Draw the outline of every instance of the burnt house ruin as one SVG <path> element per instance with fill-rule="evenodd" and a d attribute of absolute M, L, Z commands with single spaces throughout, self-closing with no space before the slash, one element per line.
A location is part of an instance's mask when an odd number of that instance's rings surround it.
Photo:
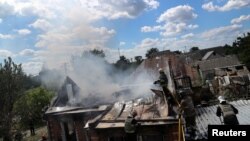
<path fill-rule="evenodd" d="M 46 122 L 47 120 L 48 136 L 49 140 L 54 141 L 124 141 L 125 139 L 124 122 L 130 111 L 135 110 L 138 112 L 137 120 L 141 125 L 138 130 L 137 140 L 144 141 L 149 141 L 153 140 L 158 141 L 175 140 L 184 141 L 184 130 L 183 126 L 177 118 L 168 116 L 168 106 L 163 96 L 160 92 L 151 96 L 153 97 L 142 98 L 126 101 L 111 103 L 102 103 L 94 104 L 90 106 L 85 106 L 84 101 L 81 103 L 77 103 L 77 100 L 71 101 L 71 98 L 74 98 L 81 91 L 74 81 L 67 77 L 56 98 L 52 102 L 45 114 Z"/>

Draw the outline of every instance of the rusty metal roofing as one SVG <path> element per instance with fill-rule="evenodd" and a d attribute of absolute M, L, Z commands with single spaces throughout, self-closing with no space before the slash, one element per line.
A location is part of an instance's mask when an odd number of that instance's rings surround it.
<path fill-rule="evenodd" d="M 132 110 L 136 110 L 138 114 L 139 115 L 137 115 L 139 119 L 147 119 L 162 118 L 167 117 L 167 107 L 165 103 L 159 99 L 148 98 L 146 99 L 138 99 L 134 101 L 130 101 L 123 103 L 119 102 L 115 104 L 114 105 L 110 112 L 102 119 L 105 120 L 111 120 L 126 119 L 129 114 Z"/>
<path fill-rule="evenodd" d="M 197 131 L 198 137 L 198 138 L 203 139 L 207 139 L 208 134 L 207 136 L 208 125 L 217 125 L 221 124 L 221 123 L 220 119 L 216 116 L 216 110 L 218 105 L 214 105 L 214 106 L 196 108 L 198 114 L 197 115 L 196 121 L 198 132 Z M 239 110 L 239 114 L 237 114 L 238 119 L 240 124 L 244 124 L 244 125 L 248 124 L 249 126 L 250 122 L 250 100 L 240 100 L 231 102 L 229 102 L 233 105 Z"/>
<path fill-rule="evenodd" d="M 141 123 L 141 125 L 147 126 L 154 125 L 164 125 L 169 124 L 176 123 L 179 121 L 174 117 L 169 117 L 168 114 L 168 107 L 164 101 L 160 98 L 155 99 L 151 97 L 148 98 L 140 99 L 133 101 L 123 102 L 125 103 L 119 102 L 115 103 L 109 112 L 106 113 L 101 119 L 97 125 L 96 128 L 102 129 L 107 128 L 111 128 L 124 127 L 124 122 L 125 120 L 132 110 L 136 110 L 138 114 L 137 115 L 136 119 Z"/>

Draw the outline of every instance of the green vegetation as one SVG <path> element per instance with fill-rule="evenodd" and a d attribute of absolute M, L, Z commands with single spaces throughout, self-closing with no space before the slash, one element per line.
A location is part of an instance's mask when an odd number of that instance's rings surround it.
<path fill-rule="evenodd" d="M 44 113 L 46 109 L 45 107 L 49 105 L 50 101 L 54 95 L 53 93 L 43 88 L 39 87 L 38 88 L 34 88 L 27 91 L 25 93 L 22 97 L 18 99 L 14 106 L 14 110 L 16 117 L 20 120 L 19 123 L 20 126 L 25 129 L 28 129 L 29 121 L 32 120 L 36 126 L 41 124 L 43 119 L 42 118 Z"/>
<path fill-rule="evenodd" d="M 194 47 L 190 48 L 190 51 L 188 52 L 194 52 L 200 49 L 198 48 L 200 47 Z"/>
<path fill-rule="evenodd" d="M 248 68 L 249 70 L 250 68 L 250 54 L 249 56 L 250 52 L 250 34 L 248 31 L 248 33 L 243 35 L 243 37 L 239 37 L 233 42 L 232 46 L 226 44 L 224 47 L 226 48 L 227 55 L 228 54 L 235 54 L 239 57 L 240 61 L 244 63 Z"/>
<path fill-rule="evenodd" d="M 0 64 L 0 98 L 0 126 L 0 137 L 2 136 L 4 141 L 11 141 L 12 120 L 14 116 L 13 111 L 14 104 L 23 93 L 23 84 L 24 76 L 25 76 L 22 70 L 21 64 L 15 64 L 10 57 L 9 58 L 4 60 L 4 64 Z"/>
<path fill-rule="evenodd" d="M 147 51 L 147 52 L 145 56 L 148 58 L 152 58 L 150 57 L 155 53 L 159 52 L 158 48 L 152 48 L 148 50 Z"/>
<path fill-rule="evenodd" d="M 40 87 L 34 88 L 41 84 L 36 81 L 30 76 L 28 76 L 23 73 L 21 64 L 15 64 L 10 57 L 5 59 L 3 63 L 0 63 L 0 104 L 0 137 L 5 141 L 11 141 L 15 132 L 24 129 L 27 124 L 28 118 L 34 119 L 35 124 L 39 125 L 42 121 L 42 116 L 44 107 L 48 105 L 53 95 L 52 93 Z"/>

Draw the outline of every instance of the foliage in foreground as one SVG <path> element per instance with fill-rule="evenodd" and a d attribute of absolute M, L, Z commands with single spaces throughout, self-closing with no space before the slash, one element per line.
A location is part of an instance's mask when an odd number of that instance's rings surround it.
<path fill-rule="evenodd" d="M 41 124 L 43 119 L 43 115 L 52 98 L 54 95 L 53 93 L 41 87 L 37 87 L 39 88 L 34 88 L 27 91 L 25 93 L 15 104 L 14 107 L 15 114 L 17 118 L 19 121 L 20 126 L 26 129 L 31 121 L 35 123 L 35 125 L 37 125 Z"/>

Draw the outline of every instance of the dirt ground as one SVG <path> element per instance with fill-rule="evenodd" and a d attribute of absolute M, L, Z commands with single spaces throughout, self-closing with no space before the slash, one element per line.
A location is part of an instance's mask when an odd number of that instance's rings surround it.
<path fill-rule="evenodd" d="M 30 131 L 26 131 L 24 134 L 23 141 L 39 141 L 44 134 L 46 137 L 48 136 L 47 131 L 47 127 L 45 126 L 43 127 L 41 127 L 37 129 L 35 129 L 35 135 L 34 136 L 30 136 Z"/>

